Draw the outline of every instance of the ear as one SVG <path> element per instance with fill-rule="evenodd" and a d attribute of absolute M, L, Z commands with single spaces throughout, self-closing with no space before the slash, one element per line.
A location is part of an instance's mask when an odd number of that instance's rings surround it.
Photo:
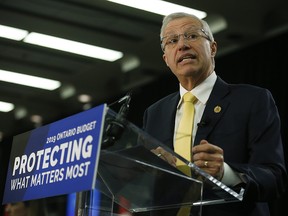
<path fill-rule="evenodd" d="M 168 67 L 169 67 L 167 59 L 165 53 L 164 53 L 162 57 L 163 57 L 163 59 Z"/>
<path fill-rule="evenodd" d="M 217 52 L 217 44 L 214 40 L 212 43 L 211 41 L 211 57 L 215 57 Z"/>

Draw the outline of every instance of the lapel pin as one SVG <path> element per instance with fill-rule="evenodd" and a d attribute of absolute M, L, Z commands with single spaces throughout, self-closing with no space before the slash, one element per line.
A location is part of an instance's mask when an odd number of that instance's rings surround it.
<path fill-rule="evenodd" d="M 215 114 L 216 113 L 220 113 L 221 111 L 221 107 L 220 106 L 216 106 L 214 109 Z"/>

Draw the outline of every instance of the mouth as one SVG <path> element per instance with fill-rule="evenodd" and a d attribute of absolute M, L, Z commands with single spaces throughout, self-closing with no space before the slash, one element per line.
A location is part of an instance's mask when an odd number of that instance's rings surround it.
<path fill-rule="evenodd" d="M 191 54 L 187 54 L 182 56 L 178 59 L 178 63 L 189 60 L 194 59 L 196 59 L 196 55 Z"/>

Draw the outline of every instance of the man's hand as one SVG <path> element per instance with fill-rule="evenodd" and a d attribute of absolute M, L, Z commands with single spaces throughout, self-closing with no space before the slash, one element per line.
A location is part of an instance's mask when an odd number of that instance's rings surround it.
<path fill-rule="evenodd" d="M 209 142 L 205 140 L 201 140 L 200 144 L 193 147 L 192 150 L 192 155 L 193 153 L 192 160 L 195 165 L 202 169 L 211 175 L 219 180 L 221 180 L 224 174 L 224 158 L 223 154 L 224 154 L 223 150 L 219 147 L 210 143 Z"/>
<path fill-rule="evenodd" d="M 161 147 L 158 147 L 155 149 L 150 150 L 155 154 L 162 159 L 166 161 L 173 166 L 176 167 L 176 157 L 174 156 L 170 153 L 165 150 Z"/>

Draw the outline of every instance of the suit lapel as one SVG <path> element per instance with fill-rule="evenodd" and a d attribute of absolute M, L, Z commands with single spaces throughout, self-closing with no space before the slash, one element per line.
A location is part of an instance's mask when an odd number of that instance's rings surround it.
<path fill-rule="evenodd" d="M 177 106 L 180 99 L 180 95 L 178 91 L 177 93 L 174 93 L 169 100 L 168 99 L 166 104 L 164 104 L 165 113 L 165 117 L 161 123 L 161 128 L 167 128 L 167 130 L 163 130 L 163 137 L 162 142 L 168 146 L 169 146 L 169 148 L 173 149 L 173 142 L 174 132 L 175 118 Z"/>
<path fill-rule="evenodd" d="M 194 142 L 196 146 L 198 144 L 199 144 L 202 139 L 208 139 L 209 135 L 213 130 L 217 123 L 220 119 L 227 109 L 229 105 L 229 101 L 225 99 L 228 94 L 229 94 L 230 90 L 227 83 L 226 83 L 218 77 L 212 91 L 210 96 L 207 102 L 207 104 L 200 122 L 203 122 L 202 126 L 200 125 L 199 125 Z"/>

